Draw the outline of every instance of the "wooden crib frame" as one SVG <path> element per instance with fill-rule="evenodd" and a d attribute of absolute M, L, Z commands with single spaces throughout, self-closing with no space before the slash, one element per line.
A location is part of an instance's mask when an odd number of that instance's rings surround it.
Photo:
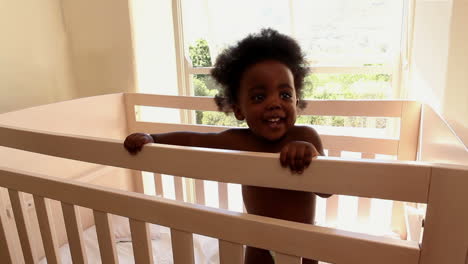
<path fill-rule="evenodd" d="M 38 222 L 46 256 L 49 263 L 59 263 L 57 253 L 58 241 L 49 199 L 60 201 L 73 260 L 76 264 L 86 262 L 81 235 L 83 227 L 78 206 L 92 209 L 103 262 L 117 263 L 109 213 L 130 218 L 134 253 L 136 263 L 152 263 L 147 222 L 171 227 L 174 263 L 193 263 L 192 232 L 220 239 L 220 263 L 242 263 L 244 244 L 276 251 L 276 263 L 300 263 L 300 256 L 335 263 L 418 263 L 422 264 L 443 263 L 464 264 L 468 263 L 468 190 L 468 156 L 466 148 L 430 108 L 412 101 L 310 101 L 303 114 L 319 115 L 400 117 L 400 139 L 373 139 L 354 137 L 321 135 L 326 149 L 337 151 L 354 151 L 363 153 L 363 157 L 371 157 L 374 153 L 396 155 L 400 161 L 352 160 L 325 157 L 317 159 L 301 177 L 291 177 L 288 171 L 279 165 L 277 154 L 258 153 L 182 147 L 156 144 L 148 146 L 136 157 L 128 154 L 122 147 L 122 136 L 134 131 L 161 132 L 179 130 L 206 131 L 220 131 L 219 127 L 136 122 L 135 105 L 167 107 L 183 109 L 216 110 L 211 98 L 206 98 L 129 94 L 116 94 L 76 100 L 0 115 L 0 141 L 2 161 L 0 169 L 0 186 L 8 190 L 9 204 L 3 195 L 0 210 L 0 256 L 2 263 L 35 262 L 37 258 L 31 232 L 31 219 L 22 192 L 32 194 Z M 142 182 L 136 170 L 154 172 L 157 183 L 161 173 L 197 179 L 195 193 L 198 204 L 204 204 L 201 180 L 214 180 L 222 184 L 230 183 L 377 198 L 427 204 L 423 242 L 404 241 L 303 224 L 194 205 L 112 188 L 58 178 L 33 170 L 40 165 L 33 162 L 42 159 L 20 150 L 93 163 L 130 169 L 125 176 L 134 181 L 129 191 L 142 191 Z M 110 130 L 99 130 L 109 124 L 103 120 L 126 124 L 116 133 L 105 137 Z M 13 210 L 19 241 L 8 226 L 8 206 Z M 175 176 L 177 197 L 181 200 L 181 178 Z M 102 112 L 111 111 L 110 115 L 92 111 L 91 106 L 101 106 Z M 463 165 L 438 165 L 439 161 L 448 161 Z M 58 119 L 69 126 L 52 127 Z M 227 194 L 220 189 L 220 207 Z M 198 166 L 210 159 L 211 167 Z M 184 167 L 175 161 L 184 156 Z M 13 158 L 22 156 L 22 164 Z M 64 119 L 74 113 L 74 120 Z M 23 167 L 25 162 L 34 164 Z M 102 105 L 114 110 L 105 110 Z M 98 174 L 107 174 L 100 169 Z M 37 118 L 45 114 L 49 117 Z M 261 168 L 261 175 L 256 168 Z"/>

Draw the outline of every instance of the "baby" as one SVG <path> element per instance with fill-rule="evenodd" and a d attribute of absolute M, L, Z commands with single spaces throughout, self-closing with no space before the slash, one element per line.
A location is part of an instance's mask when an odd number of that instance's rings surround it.
<path fill-rule="evenodd" d="M 128 136 L 123 145 L 132 154 L 137 153 L 147 143 L 155 143 L 260 152 L 280 153 L 280 162 L 283 167 L 289 167 L 292 172 L 300 174 L 308 167 L 314 157 L 324 154 L 320 137 L 314 129 L 308 126 L 295 126 L 298 108 L 305 106 L 300 101 L 304 78 L 307 73 L 307 64 L 298 43 L 291 38 L 272 29 L 264 29 L 258 34 L 249 35 L 234 46 L 229 47 L 220 54 L 211 73 L 213 77 L 222 87 L 221 93 L 216 96 L 215 100 L 220 110 L 227 112 L 232 111 L 237 119 L 246 121 L 248 128 L 235 128 L 216 133 L 177 132 L 160 134 L 135 133 Z M 242 186 L 243 198 L 247 213 L 312 224 L 314 219 L 315 193 L 250 186 Z M 245 263 L 274 263 L 274 259 L 269 251 L 248 246 L 245 253 Z M 304 259 L 303 264 L 318 263 L 313 260 Z M 317 194 L 323 197 L 330 197 L 326 194 Z"/>

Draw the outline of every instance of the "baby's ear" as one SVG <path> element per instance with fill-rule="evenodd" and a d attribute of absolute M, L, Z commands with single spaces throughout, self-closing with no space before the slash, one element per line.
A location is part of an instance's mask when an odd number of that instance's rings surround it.
<path fill-rule="evenodd" d="M 241 121 L 245 119 L 245 117 L 242 112 L 240 108 L 236 105 L 232 105 L 232 108 L 235 116 L 237 120 Z"/>

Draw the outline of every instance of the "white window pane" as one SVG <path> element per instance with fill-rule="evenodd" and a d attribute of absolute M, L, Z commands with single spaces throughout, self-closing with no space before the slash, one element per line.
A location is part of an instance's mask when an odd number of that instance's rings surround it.
<path fill-rule="evenodd" d="M 274 1 L 270 0 L 258 0 L 254 1 L 246 0 L 185 0 L 182 7 L 184 28 L 184 35 L 186 50 L 189 45 L 193 45 L 198 39 L 204 39 L 209 42 L 212 58 L 216 58 L 220 51 L 226 47 L 245 37 L 249 33 L 256 32 L 265 27 L 271 27 L 283 33 L 290 34 L 291 24 L 290 15 L 284 11 L 289 9 L 289 1 L 279 0 Z"/>
<path fill-rule="evenodd" d="M 311 60 L 319 64 L 342 64 L 361 65 L 367 63 L 382 63 L 391 62 L 395 54 L 399 54 L 399 47 L 401 36 L 401 29 L 403 9 L 403 1 L 389 0 L 302 0 L 293 2 L 294 12 L 295 35 Z"/>
<path fill-rule="evenodd" d="M 198 40 L 203 39 L 207 41 L 210 47 L 211 58 L 215 58 L 223 48 L 236 42 L 250 33 L 258 32 L 260 28 L 270 27 L 296 38 L 306 52 L 309 59 L 315 64 L 352 65 L 383 64 L 392 64 L 396 55 L 400 53 L 401 32 L 403 19 L 403 4 L 407 1 L 401 0 L 279 0 L 274 1 L 266 0 L 259 1 L 241 0 L 236 1 L 226 0 L 184 0 L 183 5 L 184 36 L 186 50 Z"/>

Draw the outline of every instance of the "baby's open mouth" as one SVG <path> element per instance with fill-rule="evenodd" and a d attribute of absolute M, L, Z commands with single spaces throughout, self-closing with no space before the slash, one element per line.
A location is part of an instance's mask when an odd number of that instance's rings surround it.
<path fill-rule="evenodd" d="M 269 127 L 274 128 L 278 127 L 284 122 L 285 118 L 279 117 L 268 117 L 270 118 L 266 118 L 265 121 Z"/>

